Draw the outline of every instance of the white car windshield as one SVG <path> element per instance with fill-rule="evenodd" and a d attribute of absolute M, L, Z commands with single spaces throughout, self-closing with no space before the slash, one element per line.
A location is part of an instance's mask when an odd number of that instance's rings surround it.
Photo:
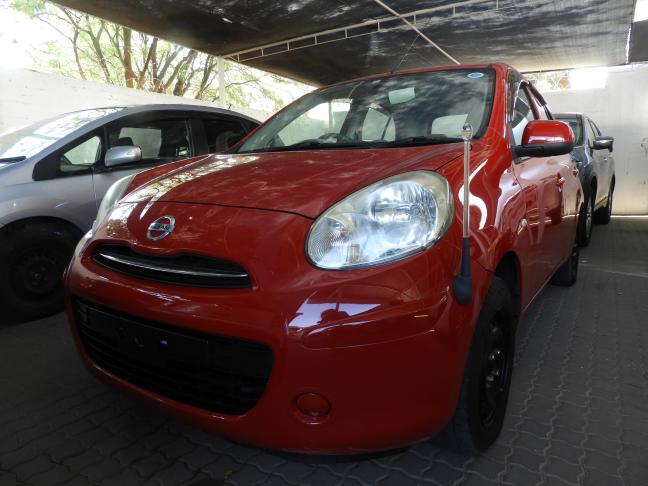
<path fill-rule="evenodd" d="M 72 132 L 91 122 L 109 114 L 122 110 L 122 107 L 113 107 L 79 111 L 65 114 L 52 118 L 0 135 L 0 163 L 18 161 L 36 154 Z"/>
<path fill-rule="evenodd" d="M 456 142 L 461 140 L 462 127 L 467 122 L 473 125 L 476 139 L 484 132 L 490 118 L 495 74 L 492 69 L 457 69 L 394 75 L 349 82 L 318 90 L 301 98 L 269 120 L 233 151 L 240 152 L 255 152 L 324 149 L 382 148 Z"/>

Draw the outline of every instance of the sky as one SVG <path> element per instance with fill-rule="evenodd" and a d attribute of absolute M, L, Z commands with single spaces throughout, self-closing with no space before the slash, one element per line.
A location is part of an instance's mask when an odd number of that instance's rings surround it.
<path fill-rule="evenodd" d="M 11 9 L 8 0 L 0 0 L 0 40 L 0 68 L 25 68 L 29 69 L 34 67 L 33 59 L 30 53 L 35 51 L 37 46 L 55 38 L 54 34 L 47 28 L 24 15 Z"/>

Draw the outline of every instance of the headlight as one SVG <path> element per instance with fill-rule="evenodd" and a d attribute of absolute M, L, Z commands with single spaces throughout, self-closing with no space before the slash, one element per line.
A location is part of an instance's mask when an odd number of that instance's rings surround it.
<path fill-rule="evenodd" d="M 389 178 L 367 187 L 349 196 L 320 215 L 312 227 L 307 240 L 307 256 L 315 266 L 325 269 L 340 269 L 381 264 L 402 258 L 431 246 L 444 235 L 452 220 L 453 202 L 449 185 L 446 179 L 437 173 L 422 171 L 416 171 Z"/>
<path fill-rule="evenodd" d="M 99 225 L 112 210 L 120 199 L 123 197 L 126 190 L 136 174 L 132 174 L 116 181 L 110 187 L 103 198 L 98 210 L 97 216 L 93 224 L 92 231 L 94 233 Z"/>

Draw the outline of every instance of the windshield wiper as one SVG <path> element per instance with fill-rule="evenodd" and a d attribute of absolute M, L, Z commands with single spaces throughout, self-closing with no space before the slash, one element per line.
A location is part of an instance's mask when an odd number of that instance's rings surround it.
<path fill-rule="evenodd" d="M 346 142 L 342 143 L 332 142 L 326 142 L 314 140 L 307 140 L 286 146 L 269 147 L 239 152 L 240 153 L 269 152 L 289 151 L 307 149 L 328 149 L 361 148 L 370 148 L 375 146 L 376 144 L 356 142 Z"/>
<path fill-rule="evenodd" d="M 435 136 L 413 136 L 395 140 L 381 145 L 381 147 L 392 147 L 416 145 L 427 145 L 462 142 L 463 140 L 459 137 Z"/>
<path fill-rule="evenodd" d="M 0 158 L 0 163 L 20 162 L 21 161 L 26 159 L 26 156 L 17 156 L 13 157 L 10 157 Z"/>
<path fill-rule="evenodd" d="M 315 139 L 311 139 L 284 146 L 270 147 L 256 149 L 238 152 L 239 153 L 273 152 L 300 150 L 307 149 L 334 149 L 357 148 L 378 148 L 441 144 L 463 142 L 460 137 L 434 136 L 418 136 L 408 137 L 392 141 L 379 140 L 362 142 L 345 142 L 341 143 L 320 141 Z"/>

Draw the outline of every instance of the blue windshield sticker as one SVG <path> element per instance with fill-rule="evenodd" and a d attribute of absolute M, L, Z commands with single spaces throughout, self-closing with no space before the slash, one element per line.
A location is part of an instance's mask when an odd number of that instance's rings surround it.
<path fill-rule="evenodd" d="M 484 73 L 478 72 L 474 72 L 469 74 L 468 73 L 467 77 L 472 79 L 476 79 L 480 78 L 484 76 Z"/>

